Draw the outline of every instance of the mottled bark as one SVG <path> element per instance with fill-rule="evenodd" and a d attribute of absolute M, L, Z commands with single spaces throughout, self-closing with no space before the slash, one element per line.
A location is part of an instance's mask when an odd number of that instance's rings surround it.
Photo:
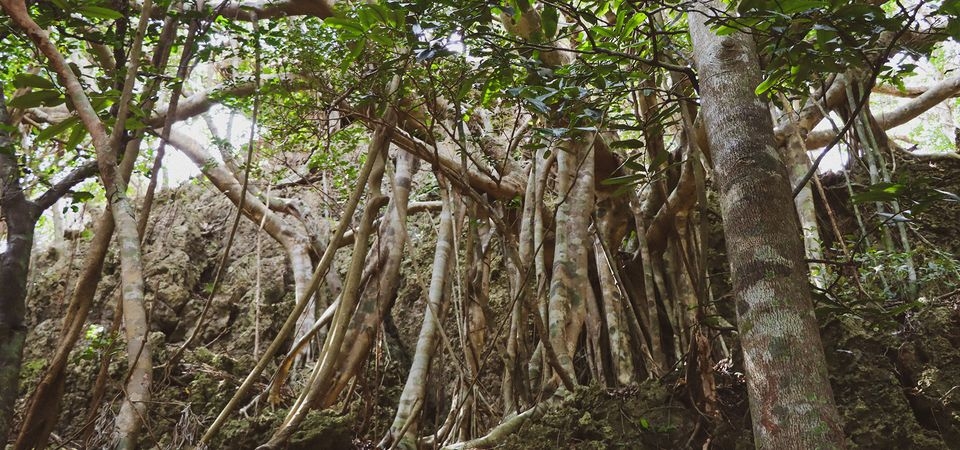
<path fill-rule="evenodd" d="M 291 407 L 284 422 L 267 443 L 260 445 L 261 449 L 277 448 L 284 444 L 298 427 L 310 409 L 332 384 L 349 322 L 357 305 L 361 277 L 368 247 L 368 240 L 375 218 L 385 199 L 380 191 L 387 152 L 397 116 L 393 108 L 388 108 L 383 118 L 383 122 L 376 130 L 370 143 L 367 161 L 359 179 L 367 186 L 358 186 L 350 205 L 331 241 L 338 241 L 343 235 L 361 193 L 366 189 L 370 196 L 364 210 L 355 241 L 351 262 L 335 315 L 306 388 Z M 329 268 L 335 246 L 329 245 L 320 264 L 324 272 Z M 388 90 L 392 95 L 399 87 L 399 77 L 395 77 Z M 315 290 L 318 285 L 321 267 L 314 274 L 311 289 Z M 261 372 L 266 365 L 269 357 L 265 355 L 257 365 Z M 283 328 L 289 333 L 293 329 L 292 315 Z M 244 383 L 247 390 L 252 384 L 252 373 Z M 221 423 L 228 412 L 226 408 L 217 419 Z M 203 438 L 207 443 L 213 432 L 209 430 Z M 230 402 L 234 402 L 242 395 L 240 391 Z M 305 306 L 306 299 L 299 301 Z"/>
<path fill-rule="evenodd" d="M 534 230 L 537 224 L 536 218 L 540 203 L 537 193 L 539 184 L 539 167 L 543 165 L 542 152 L 537 152 L 533 156 L 525 192 L 522 211 L 520 215 L 520 228 L 517 247 L 504 244 L 505 252 L 517 251 L 516 258 L 506 258 L 510 275 L 510 293 L 514 303 L 511 313 L 511 321 L 507 339 L 501 395 L 504 403 L 504 415 L 519 413 L 520 397 L 529 392 L 528 372 L 523 361 L 529 355 L 525 354 L 526 326 L 528 314 L 537 314 L 537 310 L 529 311 L 525 307 L 527 296 L 534 292 L 536 275 L 534 258 L 537 250 L 534 244 Z M 519 267 L 514 261 L 519 262 Z"/>
<path fill-rule="evenodd" d="M 94 236 L 90 243 L 83 261 L 83 268 L 74 288 L 67 308 L 56 351 L 47 369 L 28 403 L 20 432 L 14 445 L 14 449 L 40 448 L 45 447 L 50 434 L 53 430 L 59 417 L 61 401 L 66 379 L 66 369 L 70 353 L 86 326 L 86 322 L 102 273 L 102 269 L 115 229 L 115 223 L 111 212 L 108 207 L 94 225 Z M 140 144 L 140 139 L 135 139 L 128 143 L 119 171 L 125 180 L 129 180 Z"/>
<path fill-rule="evenodd" d="M 915 98 L 887 112 L 877 114 L 876 119 L 880 129 L 887 130 L 906 123 L 949 98 L 956 96 L 960 91 L 960 76 L 954 76 L 937 83 Z M 806 139 L 807 147 L 813 149 L 823 147 L 835 138 L 836 132 L 831 129 L 811 132 Z"/>
<path fill-rule="evenodd" d="M 556 240 L 549 298 L 549 329 L 550 339 L 561 365 L 567 373 L 574 374 L 573 357 L 585 319 L 587 294 L 590 284 L 587 274 L 588 266 L 588 254 L 592 241 L 589 230 L 591 213 L 594 202 L 594 181 L 593 136 L 578 136 L 565 144 L 565 148 L 559 149 L 557 190 L 561 200 L 556 213 Z"/>
<path fill-rule="evenodd" d="M 254 223 L 261 226 L 264 231 L 283 246 L 290 260 L 293 273 L 296 298 L 304 298 L 311 285 L 313 267 L 309 255 L 310 241 L 309 236 L 286 222 L 258 198 L 249 192 L 244 192 L 241 181 L 237 180 L 227 167 L 217 162 L 215 158 L 197 142 L 181 132 L 174 131 L 169 134 L 167 141 L 186 155 L 217 188 L 235 205 L 240 205 L 243 197 L 243 214 Z M 310 320 L 306 326 L 302 326 L 302 321 L 298 318 L 298 339 L 314 320 Z M 311 307 L 313 303 L 309 303 L 307 307 Z"/>
<path fill-rule="evenodd" d="M 138 26 L 129 53 L 129 58 L 113 129 L 109 136 L 105 133 L 104 124 L 100 121 L 76 79 L 70 80 L 61 66 L 57 68 L 58 75 L 64 80 L 71 98 L 77 106 L 77 113 L 90 134 L 96 150 L 98 164 L 107 199 L 114 217 L 121 264 L 121 286 L 123 319 L 128 367 L 124 398 L 116 418 L 112 446 L 121 449 L 134 449 L 139 447 L 138 440 L 140 430 L 148 418 L 147 409 L 151 396 L 153 366 L 151 349 L 148 344 L 149 325 L 144 298 L 144 282 L 142 254 L 135 210 L 126 193 L 127 181 L 117 169 L 117 158 L 124 141 L 126 123 L 133 101 L 133 90 L 136 82 L 142 50 L 142 43 L 149 20 L 147 16 L 152 8 L 152 0 L 144 0 L 143 5 L 144 13 L 140 17 Z M 60 56 L 51 52 L 47 56 L 53 60 Z M 53 65 L 60 66 L 59 60 Z"/>
<path fill-rule="evenodd" d="M 621 242 L 623 235 L 614 223 L 614 216 L 608 208 L 624 197 L 610 199 L 603 203 L 604 207 L 598 207 L 596 214 L 597 231 L 594 247 L 599 282 L 611 362 L 613 372 L 612 377 L 618 385 L 629 385 L 635 382 L 635 377 L 631 350 L 636 347 L 631 343 L 627 314 L 624 307 L 627 300 L 617 276 L 618 268 L 610 248 L 614 248 Z"/>
<path fill-rule="evenodd" d="M 642 234 L 638 238 L 638 254 L 642 273 L 636 274 L 634 278 L 642 286 L 636 286 L 634 291 L 637 298 L 634 302 L 650 351 L 646 369 L 651 376 L 660 376 L 670 366 L 665 349 L 658 305 L 658 297 L 656 291 L 656 282 L 654 278 L 653 259 L 646 240 Z M 632 199 L 630 204 L 636 223 L 636 229 L 642 231 L 647 227 L 640 199 Z"/>
<path fill-rule="evenodd" d="M 273 356 L 277 353 L 293 331 L 298 318 L 309 301 L 309 296 L 319 288 L 332 265 L 337 247 L 330 244 L 324 252 L 312 276 L 305 296 L 298 298 L 293 310 L 270 345 L 261 356 L 253 370 L 246 377 L 240 387 L 201 438 L 201 443 L 207 445 L 223 425 L 231 413 L 238 407 L 241 400 L 250 390 L 261 374 L 272 361 Z M 375 135 L 371 145 L 372 152 L 368 157 L 358 176 L 358 185 L 345 205 L 341 219 L 336 230 L 331 238 L 331 242 L 338 241 L 344 234 L 352 221 L 352 217 L 367 186 L 368 180 L 371 176 L 379 183 L 382 166 L 381 158 L 377 156 L 381 153 L 381 147 L 386 145 L 389 135 L 379 137 Z"/>
<path fill-rule="evenodd" d="M 691 35 L 700 81 L 702 111 L 713 155 L 740 331 L 756 446 L 760 448 L 835 448 L 844 446 L 844 439 L 833 397 L 803 261 L 803 245 L 787 173 L 775 147 L 772 122 L 767 107 L 753 92 L 761 79 L 757 53 L 751 36 L 740 32 L 719 38 L 706 23 L 706 5 L 721 6 L 708 3 L 695 5 L 697 11 L 689 14 Z"/>
<path fill-rule="evenodd" d="M 336 402 L 336 398 L 356 374 L 361 364 L 367 359 L 384 316 L 392 307 L 399 285 L 400 266 L 407 239 L 406 220 L 412 178 L 420 163 L 413 155 L 406 153 L 399 153 L 397 157 L 391 198 L 378 231 L 376 244 L 371 250 L 371 255 L 364 273 L 359 302 L 345 337 L 345 341 L 350 343 L 350 352 L 346 355 L 341 355 L 335 381 L 322 398 L 321 406 L 326 407 Z"/>
<path fill-rule="evenodd" d="M 823 260 L 823 254 L 812 189 L 809 184 L 805 184 L 794 199 L 795 204 L 802 231 L 806 258 L 813 260 Z M 811 167 L 811 163 L 806 147 L 797 127 L 795 126 L 790 128 L 793 132 L 787 136 L 783 145 L 779 147 L 788 172 L 791 187 L 795 189 L 804 178 Z M 821 263 L 814 263 L 810 265 L 811 271 L 810 281 L 819 288 L 825 287 L 825 266 Z"/>

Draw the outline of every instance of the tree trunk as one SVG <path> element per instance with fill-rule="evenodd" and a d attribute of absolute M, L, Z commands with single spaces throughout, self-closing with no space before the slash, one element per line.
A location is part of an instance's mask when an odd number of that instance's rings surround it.
<path fill-rule="evenodd" d="M 134 78 L 129 74 L 125 82 L 113 135 L 109 135 L 85 93 L 78 79 L 68 66 L 66 60 L 50 39 L 48 34 L 33 21 L 23 1 L 5 0 L 2 5 L 15 23 L 32 39 L 39 50 L 49 59 L 50 67 L 57 73 L 76 109 L 77 114 L 90 135 L 96 151 L 101 177 L 115 222 L 119 245 L 125 328 L 126 332 L 129 372 L 124 401 L 116 422 L 116 445 L 121 448 L 134 448 L 141 422 L 146 419 L 147 402 L 149 402 L 152 371 L 151 353 L 147 343 L 148 326 L 143 301 L 144 288 L 141 255 L 133 208 L 126 195 L 126 181 L 118 174 L 116 149 L 119 143 L 129 105 Z M 130 59 L 129 73 L 135 75 L 139 61 L 139 44 L 135 43 Z M 142 37 L 146 19 L 142 18 L 137 37 Z M 144 7 L 149 10 L 149 1 Z"/>
<path fill-rule="evenodd" d="M 45 447 L 59 417 L 69 355 L 83 332 L 102 273 L 103 264 L 115 231 L 115 223 L 111 212 L 108 207 L 97 221 L 94 230 L 94 237 L 87 248 L 82 271 L 75 284 L 68 307 L 64 315 L 64 321 L 55 354 L 49 362 L 48 367 L 36 389 L 30 399 L 24 412 L 22 425 L 13 449 L 36 448 Z M 130 178 L 141 139 L 134 139 L 127 144 L 125 155 L 119 169 L 125 180 Z"/>
<path fill-rule="evenodd" d="M 400 398 L 398 409 L 392 426 L 380 444 L 381 448 L 391 446 L 404 449 L 417 449 L 416 441 L 419 422 L 419 411 L 423 408 L 430 369 L 440 336 L 440 328 L 449 302 L 451 257 L 453 245 L 452 202 L 444 192 L 445 201 L 441 215 L 430 286 L 428 292 L 427 305 L 416 347 L 415 355 Z"/>
<path fill-rule="evenodd" d="M 589 233 L 590 219 L 594 201 L 594 167 L 593 136 L 578 136 L 573 138 L 567 147 L 559 150 L 558 163 L 558 194 L 561 199 L 556 215 L 556 242 L 549 298 L 549 330 L 551 342 L 558 356 L 560 364 L 567 373 L 574 374 L 573 358 L 586 315 L 587 290 L 590 285 L 588 278 L 588 252 L 591 248 L 592 240 Z"/>
<path fill-rule="evenodd" d="M 20 366 L 27 329 L 24 323 L 25 310 L 26 282 L 34 235 L 35 215 L 21 188 L 19 181 L 20 175 L 16 154 L 13 150 L 13 142 L 6 132 L 0 132 L 0 212 L 6 224 L 6 248 L 0 255 L 0 341 L 0 439 L 5 439 L 8 434 L 18 393 Z M 7 124 L 8 116 L 0 85 L 0 123 Z"/>
<path fill-rule="evenodd" d="M 340 357 L 337 362 L 337 373 L 331 388 L 322 398 L 321 407 L 332 405 L 351 379 L 357 374 L 362 364 L 368 357 L 383 319 L 393 306 L 400 282 L 400 268 L 407 237 L 406 227 L 408 207 L 412 178 L 419 165 L 419 161 L 413 155 L 404 152 L 397 154 L 391 198 L 378 231 L 377 240 L 369 252 L 367 264 L 363 273 L 359 302 L 346 332 L 345 341 L 351 344 L 349 353 Z"/>
<path fill-rule="evenodd" d="M 844 438 L 829 382 L 825 359 L 807 281 L 807 270 L 803 261 L 804 249 L 787 173 L 775 146 L 772 121 L 767 108 L 753 90 L 762 80 L 753 37 L 741 32 L 720 38 L 710 30 L 705 11 L 710 4 L 698 4 L 698 11 L 689 13 L 690 30 L 700 82 L 702 111 L 713 156 L 738 317 L 756 446 L 760 448 L 835 448 L 844 446 Z"/>
<path fill-rule="evenodd" d="M 806 258 L 813 260 L 823 259 L 823 254 L 819 229 L 817 221 L 812 187 L 806 183 L 794 199 L 802 231 Z M 786 136 L 784 144 L 779 148 L 788 171 L 791 187 L 796 188 L 812 166 L 807 151 L 806 147 L 797 127 L 793 127 L 793 132 Z M 813 263 L 810 280 L 816 287 L 821 288 L 825 287 L 826 266 L 822 263 Z"/>

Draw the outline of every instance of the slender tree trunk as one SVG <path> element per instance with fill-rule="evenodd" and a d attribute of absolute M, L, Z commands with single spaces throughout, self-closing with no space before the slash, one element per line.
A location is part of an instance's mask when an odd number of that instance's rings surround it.
<path fill-rule="evenodd" d="M 358 371 L 361 365 L 368 357 L 383 318 L 393 306 L 400 280 L 400 267 L 407 238 L 406 224 L 408 207 L 412 178 L 419 165 L 419 160 L 414 156 L 405 152 L 397 154 L 391 199 L 379 228 L 377 240 L 368 257 L 369 261 L 365 269 L 359 302 L 345 337 L 345 342 L 350 342 L 350 352 L 346 355 L 341 355 L 335 380 L 331 388 L 322 398 L 320 407 L 326 407 L 335 403 L 336 398 Z"/>
<path fill-rule="evenodd" d="M 143 301 L 144 286 L 140 248 L 133 209 L 126 195 L 126 181 L 118 175 L 116 150 L 124 127 L 124 121 L 127 115 L 140 52 L 140 43 L 147 18 L 143 15 L 130 57 L 130 65 L 119 104 L 119 109 L 113 135 L 109 135 L 85 93 L 79 81 L 45 31 L 34 22 L 22 0 L 3 0 L 3 7 L 14 21 L 34 42 L 37 47 L 49 60 L 51 68 L 57 73 L 75 107 L 81 121 L 90 134 L 96 151 L 101 177 L 115 222 L 118 235 L 125 325 L 130 372 L 126 386 L 126 395 L 116 422 L 116 445 L 122 448 L 134 448 L 141 423 L 145 418 L 152 379 L 152 365 L 150 349 L 147 345 L 148 326 Z M 150 11 L 150 0 L 144 3 L 144 9 Z"/>
<path fill-rule="evenodd" d="M 714 160 L 735 299 L 737 307 L 756 448 L 836 448 L 844 446 L 844 438 L 829 382 L 825 359 L 807 281 L 807 268 L 803 262 L 804 248 L 787 172 L 776 149 L 772 122 L 767 108 L 754 92 L 761 79 L 757 53 L 751 36 L 740 32 L 719 38 L 707 23 L 707 7 L 724 8 L 711 2 L 696 5 L 697 12 L 689 12 L 690 30 L 700 83 L 702 111 Z"/>
<path fill-rule="evenodd" d="M 87 249 L 81 272 L 71 296 L 54 357 L 50 361 L 47 370 L 30 399 L 14 449 L 35 448 L 45 447 L 50 434 L 55 427 L 59 417 L 69 355 L 83 331 L 102 274 L 102 270 L 115 230 L 115 223 L 111 212 L 108 207 L 94 225 L 94 236 Z M 120 166 L 120 172 L 125 179 L 130 179 L 140 142 L 139 138 L 128 142 L 123 161 Z"/>
<path fill-rule="evenodd" d="M 415 355 L 400 398 L 398 409 L 392 426 L 380 444 L 381 447 L 393 446 L 405 449 L 416 449 L 419 412 L 423 407 L 430 368 L 439 339 L 440 330 L 448 302 L 450 282 L 450 261 L 453 245 L 453 234 L 451 202 L 447 195 L 443 194 L 445 198 L 441 212 L 439 229 L 430 285 L 428 293 L 427 305 L 423 318 L 423 324 L 417 341 Z"/>
<path fill-rule="evenodd" d="M 811 184 L 805 184 L 794 200 L 803 234 L 803 240 L 805 248 L 805 255 L 808 259 L 815 260 L 823 258 L 823 254 L 812 189 Z M 789 174 L 791 187 L 796 187 L 810 169 L 811 164 L 804 141 L 799 133 L 798 127 L 794 126 L 791 133 L 786 136 L 784 144 L 780 149 Z M 825 284 L 826 266 L 822 263 L 812 263 L 811 268 L 811 281 L 817 288 L 823 288 Z"/>
<path fill-rule="evenodd" d="M 634 369 L 631 349 L 637 348 L 631 342 L 629 334 L 628 317 L 625 311 L 626 298 L 617 279 L 618 268 L 613 256 L 609 249 L 620 242 L 623 233 L 615 231 L 614 218 L 608 208 L 597 208 L 596 221 L 597 230 L 594 247 L 598 277 L 602 298 L 605 324 L 609 343 L 611 364 L 613 371 L 611 380 L 622 386 L 633 384 L 635 380 Z M 603 203 L 606 207 L 612 205 L 613 201 Z"/>
<path fill-rule="evenodd" d="M 303 420 L 313 404 L 326 392 L 332 383 L 347 329 L 357 303 L 363 265 L 368 247 L 368 240 L 376 214 L 385 199 L 381 191 L 381 185 L 387 152 L 394 127 L 397 122 L 397 112 L 392 108 L 388 108 L 383 117 L 383 122 L 376 130 L 370 143 L 366 163 L 360 179 L 364 181 L 369 196 L 354 242 L 353 255 L 336 312 L 306 388 L 291 407 L 284 422 L 267 443 L 261 445 L 258 449 L 269 449 L 278 448 L 287 441 Z M 351 199 L 350 207 L 345 214 L 331 242 L 337 242 L 342 236 L 363 190 L 359 187 Z M 329 245 L 318 270 L 327 270 L 333 258 L 327 258 L 337 246 Z M 252 387 L 252 378 L 248 378 L 230 403 L 236 403 L 243 389 Z M 388 90 L 391 94 L 399 88 L 400 77 L 395 77 Z M 216 427 L 225 420 L 230 404 L 217 419 Z M 203 442 L 208 442 L 217 428 L 210 428 L 203 438 Z M 261 371 L 265 368 L 267 360 L 262 357 L 257 367 Z M 289 319 L 283 330 L 292 331 L 293 324 Z M 313 284 L 317 284 L 319 272 L 315 272 Z M 306 304 L 307 298 L 302 298 L 297 305 Z M 270 349 L 280 346 L 276 342 Z"/>
<path fill-rule="evenodd" d="M 18 395 L 19 377 L 23 348 L 27 331 L 24 321 L 25 313 L 26 283 L 33 241 L 36 216 L 30 203 L 24 196 L 19 180 L 20 176 L 18 162 L 11 137 L 5 131 L 0 131 L 0 212 L 6 224 L 6 249 L 0 256 L 0 338 L 0 439 L 0 443 L 5 442 L 13 416 L 15 403 Z M 8 125 L 8 117 L 1 86 L 0 87 L 0 124 Z"/>

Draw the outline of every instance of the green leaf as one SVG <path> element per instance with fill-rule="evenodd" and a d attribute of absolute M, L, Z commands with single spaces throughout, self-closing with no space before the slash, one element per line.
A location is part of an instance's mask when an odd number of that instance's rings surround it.
<path fill-rule="evenodd" d="M 59 92 L 52 90 L 35 90 L 11 99 L 8 103 L 9 107 L 21 109 L 26 109 L 41 106 L 54 106 L 58 105 L 64 101 Z"/>
<path fill-rule="evenodd" d="M 383 6 L 378 4 L 369 4 L 365 6 L 370 9 L 375 15 L 378 21 L 387 25 L 391 26 L 395 25 L 395 20 L 390 10 Z"/>
<path fill-rule="evenodd" d="M 82 203 L 92 199 L 95 197 L 92 193 L 85 191 L 76 191 L 71 193 L 71 202 L 75 204 L 78 203 Z"/>
<path fill-rule="evenodd" d="M 626 140 L 622 140 L 611 143 L 610 146 L 612 148 L 619 148 L 636 149 L 641 148 L 645 145 L 643 141 L 638 139 L 628 139 Z"/>
<path fill-rule="evenodd" d="M 905 186 L 901 184 L 889 183 L 879 183 L 869 186 L 865 192 L 857 193 L 850 198 L 854 203 L 877 202 L 891 201 L 897 199 L 900 192 L 904 190 Z"/>
<path fill-rule="evenodd" d="M 549 107 L 542 101 L 538 99 L 534 98 L 535 99 L 527 99 L 528 104 L 540 113 L 545 115 L 549 113 Z"/>
<path fill-rule="evenodd" d="M 778 3 L 780 12 L 787 14 L 794 14 L 806 11 L 825 7 L 828 3 L 818 0 L 783 0 Z"/>
<path fill-rule="evenodd" d="M 887 311 L 888 315 L 894 315 L 894 316 L 902 314 L 908 311 L 913 309 L 917 309 L 923 306 L 923 303 L 919 301 L 915 301 L 911 302 L 904 303 L 904 304 Z"/>
<path fill-rule="evenodd" d="M 79 122 L 78 117 L 71 117 L 56 124 L 51 125 L 42 130 L 38 133 L 36 138 L 38 142 L 42 142 L 59 135 Z"/>
<path fill-rule="evenodd" d="M 734 33 L 734 32 L 739 31 L 737 28 L 725 25 L 721 25 L 715 29 L 714 32 L 717 36 L 723 37 Z"/>
<path fill-rule="evenodd" d="M 108 8 L 97 6 L 83 6 L 79 8 L 80 14 L 87 18 L 98 19 L 115 20 L 124 17 L 120 12 Z"/>
<path fill-rule="evenodd" d="M 87 134 L 86 128 L 82 126 L 77 126 L 73 128 L 71 133 L 64 147 L 69 150 L 76 148 Z"/>
<path fill-rule="evenodd" d="M 631 33 L 647 18 L 646 14 L 642 13 L 636 13 L 630 18 L 624 26 L 623 35 L 627 35 Z"/>
<path fill-rule="evenodd" d="M 129 117 L 125 123 L 125 130 L 138 130 L 147 128 L 149 126 L 137 118 L 133 117 Z"/>
<path fill-rule="evenodd" d="M 828 49 L 829 44 L 834 42 L 838 35 L 837 30 L 828 25 L 816 24 L 814 29 L 818 46 L 823 50 Z"/>
<path fill-rule="evenodd" d="M 26 73 L 22 73 L 15 76 L 13 84 L 16 88 L 34 88 L 46 90 L 56 90 L 56 86 L 51 81 L 44 77 L 39 75 Z"/>
<path fill-rule="evenodd" d="M 564 136 L 568 133 L 568 128 L 557 127 L 559 128 L 537 128 L 536 131 L 546 136 L 557 138 Z"/>
<path fill-rule="evenodd" d="M 755 92 L 756 96 L 761 96 L 771 89 L 774 85 L 778 83 L 780 79 L 780 76 L 772 74 L 762 82 L 756 87 Z"/>
<path fill-rule="evenodd" d="M 349 63 L 355 61 L 365 48 L 366 46 L 366 39 L 362 39 L 357 42 L 353 47 L 349 53 L 346 62 Z"/>
<path fill-rule="evenodd" d="M 541 14 L 541 27 L 546 38 L 551 39 L 556 36 L 559 20 L 559 15 L 557 9 L 550 5 L 545 5 Z"/>
<path fill-rule="evenodd" d="M 328 17 L 323 21 L 326 25 L 343 30 L 348 35 L 356 36 L 363 35 L 365 31 L 364 28 L 354 21 L 346 18 L 338 17 Z"/>

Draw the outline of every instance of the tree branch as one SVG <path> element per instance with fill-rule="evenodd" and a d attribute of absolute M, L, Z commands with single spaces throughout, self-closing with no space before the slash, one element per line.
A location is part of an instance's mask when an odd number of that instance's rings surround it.
<path fill-rule="evenodd" d="M 251 81 L 218 85 L 208 90 L 196 93 L 179 102 L 175 112 L 174 122 L 181 121 L 204 113 L 227 97 L 241 97 L 253 94 L 257 87 L 252 79 Z M 300 78 L 290 73 L 270 76 L 263 76 L 261 81 L 265 82 L 269 81 L 277 83 L 293 83 L 292 89 L 299 89 L 306 87 L 305 83 L 301 85 L 296 83 Z M 155 128 L 162 127 L 168 113 L 168 107 L 162 107 L 151 117 L 144 122 L 148 125 Z"/>
<path fill-rule="evenodd" d="M 929 90 L 930 86 L 905 86 L 902 90 L 895 86 L 884 84 L 875 86 L 872 91 L 875 93 L 897 97 L 906 98 L 916 98 Z M 957 97 L 956 93 L 953 97 Z"/>
<path fill-rule="evenodd" d="M 219 11 L 219 15 L 227 18 L 245 21 L 250 21 L 292 16 L 311 16 L 323 19 L 333 15 L 334 0 L 283 0 L 279 1 L 261 0 L 262 1 L 229 2 Z"/>
<path fill-rule="evenodd" d="M 914 99 L 890 111 L 877 114 L 876 118 L 882 129 L 887 130 L 906 123 L 915 118 L 947 99 L 960 94 L 960 74 L 936 84 Z M 833 130 L 823 130 L 810 133 L 807 137 L 806 144 L 808 149 L 820 148 L 828 144 L 836 135 Z"/>
<path fill-rule="evenodd" d="M 48 208 L 65 195 L 76 185 L 98 173 L 97 161 L 89 161 L 74 170 L 63 179 L 56 183 L 48 189 L 34 201 L 38 213 Z"/>

